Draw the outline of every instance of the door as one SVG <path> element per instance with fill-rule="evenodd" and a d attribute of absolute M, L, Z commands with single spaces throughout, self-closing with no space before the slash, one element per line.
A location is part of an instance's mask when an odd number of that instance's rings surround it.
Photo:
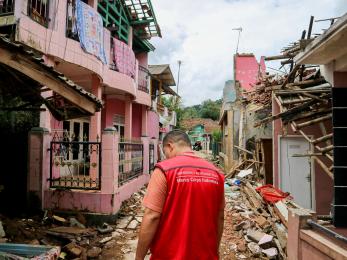
<path fill-rule="evenodd" d="M 311 176 L 311 166 L 310 157 L 293 157 L 293 155 L 298 154 L 306 154 L 311 151 L 309 143 L 304 138 L 300 137 L 281 137 L 280 140 L 280 188 L 284 191 L 290 193 L 296 203 L 305 208 L 312 208 Z"/>

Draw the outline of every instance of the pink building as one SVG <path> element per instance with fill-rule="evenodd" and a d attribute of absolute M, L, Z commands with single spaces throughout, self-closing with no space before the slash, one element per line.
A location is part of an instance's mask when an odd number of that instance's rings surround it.
<path fill-rule="evenodd" d="M 261 57 L 259 64 L 255 57 L 253 53 L 247 54 L 241 54 L 237 53 L 234 57 L 234 78 L 235 80 L 240 82 L 242 88 L 247 91 L 251 89 L 255 84 L 257 80 L 259 75 L 265 73 L 266 68 L 265 66 L 264 57 Z"/>
<path fill-rule="evenodd" d="M 159 136 L 159 115 L 152 109 L 152 102 L 150 92 L 150 77 L 148 69 L 148 52 L 155 50 L 148 40 L 161 35 L 150 0 L 112 1 L 83 0 L 49 1 L 16 0 L 11 1 L 0 1 L 0 33 L 8 34 L 11 40 L 42 56 L 43 63 L 56 71 L 56 77 L 64 80 L 94 102 L 98 100 L 103 102 L 102 109 L 94 107 L 83 114 L 86 108 L 86 102 L 80 97 L 72 101 L 75 114 L 63 111 L 72 111 L 67 104 L 59 113 L 54 113 L 50 105 L 44 102 L 40 116 L 40 126 L 29 133 L 29 157 L 28 192 L 39 200 L 42 209 L 77 210 L 108 215 L 116 214 L 121 205 L 122 201 L 128 198 L 148 181 L 150 171 L 157 159 L 157 144 Z M 46 75 L 34 79 L 47 87 L 42 93 L 42 97 L 48 100 L 55 97 L 57 92 L 44 79 Z M 58 94 L 69 96 L 70 90 L 61 90 Z M 30 76 L 23 64 L 23 73 Z"/>

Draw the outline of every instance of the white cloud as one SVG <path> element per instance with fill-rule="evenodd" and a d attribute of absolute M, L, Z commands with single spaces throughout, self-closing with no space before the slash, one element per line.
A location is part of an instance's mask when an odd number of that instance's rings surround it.
<path fill-rule="evenodd" d="M 239 26 L 243 28 L 240 39 L 239 52 L 253 52 L 258 58 L 262 55 L 274 55 L 279 54 L 281 48 L 296 40 L 301 36 L 301 32 L 308 27 L 310 15 L 314 15 L 316 19 L 328 18 L 342 15 L 347 11 L 346 0 L 333 1 L 329 0 L 238 0 L 152 0 L 157 19 L 162 29 L 163 39 L 156 38 L 151 41 L 156 47 L 156 51 L 150 55 L 150 64 L 170 64 L 177 80 L 178 60 L 182 60 L 179 91 L 185 105 L 197 104 L 208 98 L 214 99 L 221 98 L 224 82 L 233 77 L 233 56 L 235 52 L 237 40 L 237 32 L 231 29 Z M 328 28 L 329 22 L 314 24 L 313 33 L 320 33 L 322 28 Z M 273 62 L 266 65 L 273 66 L 279 64 Z"/>

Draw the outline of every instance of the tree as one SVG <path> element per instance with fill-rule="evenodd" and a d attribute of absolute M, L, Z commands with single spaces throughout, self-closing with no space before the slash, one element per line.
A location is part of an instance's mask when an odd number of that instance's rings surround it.
<path fill-rule="evenodd" d="M 218 120 L 220 114 L 221 102 L 220 100 L 214 101 L 213 101 L 210 99 L 209 99 L 205 101 L 204 100 L 201 106 L 201 110 L 200 114 L 202 118 L 210 118 L 213 120 Z"/>

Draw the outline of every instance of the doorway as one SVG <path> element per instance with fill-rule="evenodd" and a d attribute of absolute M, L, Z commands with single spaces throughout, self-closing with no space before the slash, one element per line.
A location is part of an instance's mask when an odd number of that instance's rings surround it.
<path fill-rule="evenodd" d="M 291 195 L 296 203 L 305 208 L 311 209 L 313 204 L 312 201 L 312 182 L 311 161 L 310 157 L 304 156 L 294 156 L 297 155 L 303 155 L 308 154 L 311 150 L 310 144 L 307 140 L 302 137 L 280 137 L 280 148 L 279 152 L 280 164 L 280 188 L 285 192 L 290 192 Z"/>

